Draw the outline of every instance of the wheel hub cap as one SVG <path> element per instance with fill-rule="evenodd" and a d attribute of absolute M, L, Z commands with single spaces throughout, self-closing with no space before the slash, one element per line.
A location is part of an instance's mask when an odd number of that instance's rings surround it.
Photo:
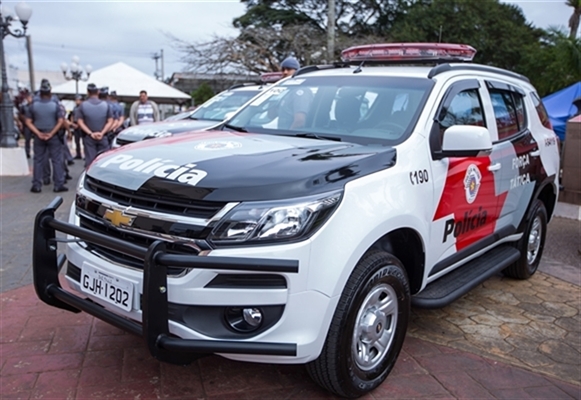
<path fill-rule="evenodd" d="M 528 239 L 527 254 L 527 260 L 529 265 L 534 263 L 538 255 L 541 243 L 542 231 L 541 218 L 537 217 L 533 220 Z"/>
<path fill-rule="evenodd" d="M 372 289 L 366 296 L 359 309 L 353 333 L 352 352 L 355 361 L 358 367 L 363 370 L 370 370 L 374 368 L 382 362 L 389 350 L 394 337 L 397 320 L 398 309 L 396 293 L 392 287 L 386 284 L 382 284 Z"/>

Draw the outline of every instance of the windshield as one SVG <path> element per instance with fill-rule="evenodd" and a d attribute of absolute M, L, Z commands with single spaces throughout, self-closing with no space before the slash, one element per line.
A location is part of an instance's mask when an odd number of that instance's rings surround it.
<path fill-rule="evenodd" d="M 261 91 L 257 89 L 258 90 L 231 90 L 220 93 L 198 107 L 189 117 L 191 119 L 221 121 L 225 119 L 228 113 L 236 111 L 244 104 Z"/>
<path fill-rule="evenodd" d="M 342 140 L 363 143 L 379 143 L 396 144 L 405 140 L 413 128 L 433 84 L 429 79 L 418 78 L 367 76 L 303 76 L 299 75 L 276 86 L 265 92 L 254 100 L 230 120 L 228 126 L 245 129 L 250 132 L 305 136 L 312 137 L 336 137 Z"/>

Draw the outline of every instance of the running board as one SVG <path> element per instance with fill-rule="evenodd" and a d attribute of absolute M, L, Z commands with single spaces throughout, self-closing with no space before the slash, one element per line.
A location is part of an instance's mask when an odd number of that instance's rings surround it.
<path fill-rule="evenodd" d="M 507 245 L 502 245 L 491 250 L 479 257 L 469 262 L 431 283 L 422 291 L 418 294 L 412 297 L 412 306 L 431 309 L 444 307 L 465 294 L 492 276 L 501 271 L 516 261 L 520 258 L 520 252 L 514 247 Z"/>

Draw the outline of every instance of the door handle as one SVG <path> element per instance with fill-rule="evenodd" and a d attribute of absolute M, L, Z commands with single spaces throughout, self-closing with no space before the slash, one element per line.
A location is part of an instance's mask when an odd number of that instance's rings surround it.
<path fill-rule="evenodd" d="M 487 167 L 488 170 L 492 172 L 495 172 L 501 169 L 501 164 L 499 163 L 495 163 L 497 164 L 492 164 Z"/>

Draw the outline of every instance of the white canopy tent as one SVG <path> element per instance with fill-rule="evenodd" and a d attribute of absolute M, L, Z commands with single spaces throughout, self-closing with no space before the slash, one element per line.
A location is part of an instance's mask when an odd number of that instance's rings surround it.
<path fill-rule="evenodd" d="M 130 104 L 139 98 L 139 92 L 143 90 L 147 91 L 149 99 L 161 104 L 182 104 L 190 100 L 191 96 L 164 83 L 122 62 L 119 62 L 95 71 L 91 73 L 87 82 L 78 81 L 78 93 L 86 96 L 86 88 L 88 83 L 93 83 L 99 88 L 107 86 L 110 91 L 116 91 L 119 101 Z M 76 82 L 72 80 L 52 88 L 52 92 L 63 99 L 74 99 L 76 92 Z"/>

